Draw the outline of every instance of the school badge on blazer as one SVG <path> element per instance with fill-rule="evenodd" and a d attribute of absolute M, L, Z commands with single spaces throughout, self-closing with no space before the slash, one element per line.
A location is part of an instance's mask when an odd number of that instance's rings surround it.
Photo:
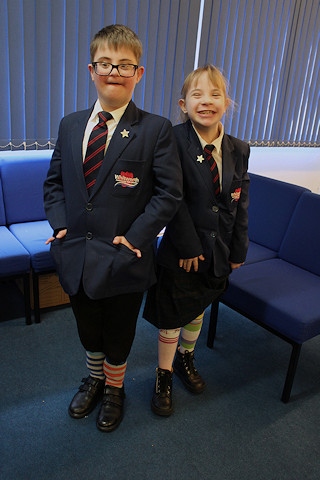
<path fill-rule="evenodd" d="M 131 172 L 125 171 L 121 171 L 120 174 L 115 174 L 115 178 L 116 182 L 114 186 L 119 186 L 119 185 L 124 188 L 128 187 L 129 188 L 133 188 L 137 186 L 139 182 L 139 178 L 135 177 L 133 173 Z"/>

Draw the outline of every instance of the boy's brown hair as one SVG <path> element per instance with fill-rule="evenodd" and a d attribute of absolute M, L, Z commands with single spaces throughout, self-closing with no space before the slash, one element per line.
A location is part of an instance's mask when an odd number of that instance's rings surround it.
<path fill-rule="evenodd" d="M 138 65 L 142 55 L 142 44 L 136 33 L 127 26 L 118 24 L 113 24 L 115 25 L 110 25 L 103 28 L 98 32 L 95 35 L 90 45 L 90 54 L 91 62 L 93 62 L 95 54 L 98 48 L 102 43 L 107 42 L 108 46 L 112 47 L 116 50 L 121 47 L 125 47 L 132 50 L 137 60 Z"/>

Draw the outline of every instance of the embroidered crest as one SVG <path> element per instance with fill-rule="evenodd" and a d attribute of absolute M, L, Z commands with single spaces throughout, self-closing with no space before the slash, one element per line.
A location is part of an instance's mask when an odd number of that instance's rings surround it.
<path fill-rule="evenodd" d="M 127 137 L 128 139 L 129 135 L 129 130 L 128 132 L 125 128 L 124 130 L 120 132 L 122 136 L 122 138 L 123 138 Z"/>
<path fill-rule="evenodd" d="M 236 202 L 240 199 L 241 189 L 242 188 L 238 188 L 232 193 L 231 194 L 231 198 L 232 198 L 231 202 L 236 201 Z"/>
<path fill-rule="evenodd" d="M 134 176 L 132 172 L 123 171 L 122 170 L 120 174 L 115 174 L 115 178 L 116 182 L 114 186 L 116 187 L 116 186 L 120 185 L 124 188 L 129 187 L 129 188 L 133 188 L 137 186 L 139 182 L 138 178 Z"/>
<path fill-rule="evenodd" d="M 197 158 L 197 162 L 201 163 L 205 160 L 204 159 L 203 155 L 198 155 Z"/>

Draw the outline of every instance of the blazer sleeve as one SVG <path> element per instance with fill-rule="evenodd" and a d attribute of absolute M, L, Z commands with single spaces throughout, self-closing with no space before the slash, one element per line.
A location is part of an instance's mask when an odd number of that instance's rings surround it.
<path fill-rule="evenodd" d="M 249 243 L 248 232 L 248 216 L 249 194 L 249 186 L 250 180 L 248 172 L 248 160 L 249 162 L 250 149 L 249 145 L 243 142 L 244 147 L 245 149 L 243 155 L 243 168 L 241 194 L 237 207 L 236 214 L 230 246 L 230 252 L 229 261 L 236 263 L 241 263 L 245 261 Z"/>
<path fill-rule="evenodd" d="M 53 153 L 48 172 L 43 188 L 44 192 L 44 206 L 47 218 L 53 230 L 55 231 L 59 229 L 67 227 L 67 223 L 65 203 L 65 197 L 62 179 L 61 160 L 60 139 L 62 135 L 63 125 L 63 119 L 60 123 L 58 137 L 55 148 Z"/>
<path fill-rule="evenodd" d="M 173 132 L 171 122 L 163 117 L 157 117 L 157 121 L 162 123 L 153 126 L 159 130 L 154 150 L 148 154 L 152 157 L 152 170 L 153 178 L 150 178 L 150 182 L 153 182 L 153 191 L 150 199 L 146 205 L 144 212 L 137 217 L 125 235 L 128 241 L 137 247 L 141 249 L 148 247 L 154 240 L 158 234 L 169 222 L 176 212 L 182 199 L 182 172 L 181 165 Z"/>
<path fill-rule="evenodd" d="M 172 220 L 168 225 L 165 232 L 165 237 L 169 237 L 168 238 L 175 249 L 179 258 L 186 259 L 193 258 L 202 254 L 203 250 L 202 244 L 197 232 L 193 221 L 190 215 L 189 210 L 184 200 L 183 200 L 176 214 Z"/>

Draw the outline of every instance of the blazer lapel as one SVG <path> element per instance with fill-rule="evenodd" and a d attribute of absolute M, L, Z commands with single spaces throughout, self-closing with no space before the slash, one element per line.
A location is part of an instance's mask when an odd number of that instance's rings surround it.
<path fill-rule="evenodd" d="M 208 163 L 205 159 L 202 147 L 198 137 L 193 128 L 191 123 L 188 122 L 188 138 L 190 142 L 188 148 L 188 152 L 196 168 L 200 173 L 203 179 L 204 184 L 212 198 L 215 199 L 213 188 L 212 180 L 212 176 L 210 171 L 210 167 Z"/>
<path fill-rule="evenodd" d="M 86 186 L 83 171 L 83 159 L 82 146 L 84 134 L 88 120 L 92 111 L 92 108 L 85 111 L 78 113 L 78 116 L 71 131 L 71 137 L 72 153 L 73 159 L 79 182 L 84 192 L 86 192 Z"/>

